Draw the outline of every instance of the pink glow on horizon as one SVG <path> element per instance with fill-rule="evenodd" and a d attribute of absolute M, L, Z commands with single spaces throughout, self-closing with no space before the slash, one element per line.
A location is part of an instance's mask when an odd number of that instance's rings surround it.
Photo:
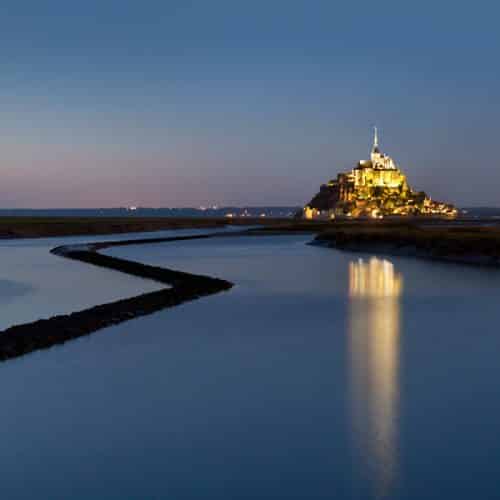
<path fill-rule="evenodd" d="M 239 169 L 235 162 L 233 173 L 220 172 L 219 159 L 200 151 L 200 159 L 196 158 L 193 150 L 180 152 L 177 157 L 159 153 L 151 154 L 142 153 L 89 151 L 85 149 L 73 150 L 67 147 L 26 147 L 21 151 L 17 148 L 4 150 L 1 167 L 0 208 L 85 208 L 130 206 L 165 207 L 199 206 L 212 203 L 231 205 L 281 204 L 286 205 L 301 204 L 308 195 L 306 186 L 303 194 L 298 192 L 293 197 L 293 186 L 288 187 L 285 197 L 280 192 L 283 182 L 279 175 L 269 175 L 262 169 Z M 262 186 L 257 195 L 249 189 L 249 185 Z"/>

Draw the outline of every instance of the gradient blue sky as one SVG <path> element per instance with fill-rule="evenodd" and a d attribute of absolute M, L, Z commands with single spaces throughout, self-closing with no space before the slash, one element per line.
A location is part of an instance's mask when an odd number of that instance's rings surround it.
<path fill-rule="evenodd" d="M 380 127 L 382 149 L 393 156 L 406 171 L 414 188 L 424 189 L 434 197 L 464 205 L 500 205 L 500 8 L 496 2 L 419 1 L 342 2 L 317 0 L 114 1 L 2 0 L 0 7 L 0 170 L 0 207 L 101 207 L 127 205 L 160 206 L 196 206 L 204 204 L 304 204 L 322 183 L 369 155 L 372 124 Z"/>

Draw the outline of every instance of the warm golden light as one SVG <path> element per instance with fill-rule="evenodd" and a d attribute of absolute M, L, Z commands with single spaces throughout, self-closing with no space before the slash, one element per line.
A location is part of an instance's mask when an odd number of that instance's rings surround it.
<path fill-rule="evenodd" d="M 420 215 L 456 217 L 458 212 L 453 205 L 432 200 L 425 192 L 412 189 L 408 183 L 407 177 L 392 158 L 380 150 L 377 136 L 375 135 L 369 160 L 360 160 L 355 167 L 349 171 L 338 174 L 336 178 L 321 186 L 320 190 L 304 209 L 304 217 L 308 219 L 328 218 L 333 214 L 338 217 L 363 217 L 380 218 L 384 216 L 399 216 Z"/>
<path fill-rule="evenodd" d="M 393 264 L 387 260 L 383 260 L 375 258 L 371 258 L 367 263 L 362 258 L 355 262 L 349 263 L 349 293 L 350 297 L 370 297 L 374 298 L 391 297 L 399 297 L 402 290 L 402 277 L 395 272 Z"/>
<path fill-rule="evenodd" d="M 377 494 L 386 495 L 396 480 L 398 456 L 398 431 L 397 427 L 399 392 L 398 372 L 399 364 L 400 297 L 403 287 L 403 278 L 395 269 L 393 264 L 386 260 L 372 258 L 368 261 L 361 259 L 349 264 L 349 289 L 350 303 L 349 342 L 351 377 L 352 420 L 357 448 L 375 475 Z"/>

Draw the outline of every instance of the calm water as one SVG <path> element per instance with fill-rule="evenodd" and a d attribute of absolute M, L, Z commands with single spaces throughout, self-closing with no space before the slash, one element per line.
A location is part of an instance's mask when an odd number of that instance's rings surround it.
<path fill-rule="evenodd" d="M 151 233 L 136 233 L 116 235 L 34 239 L 0 240 L 0 331 L 13 325 L 74 311 L 115 300 L 163 288 L 161 284 L 136 278 L 112 271 L 61 258 L 50 254 L 50 250 L 59 245 L 83 242 L 195 234 L 206 232 L 206 230 L 185 230 L 175 231 L 169 230 Z M 230 231 L 237 228 L 226 228 L 219 231 Z"/>
<path fill-rule="evenodd" d="M 240 498 L 359 499 L 480 499 L 499 498 L 500 446 L 499 352 L 500 348 L 500 272 L 406 259 L 344 253 L 305 245 L 308 236 L 224 239 L 118 248 L 108 252 L 149 263 L 224 277 L 238 283 L 234 290 L 111 328 L 66 345 L 0 365 L 2 411 L 0 418 L 2 489 L 6 498 L 103 498 L 236 499 Z"/>

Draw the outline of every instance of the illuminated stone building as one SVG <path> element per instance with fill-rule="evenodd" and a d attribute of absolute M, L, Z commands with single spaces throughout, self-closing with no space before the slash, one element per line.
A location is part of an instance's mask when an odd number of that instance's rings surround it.
<path fill-rule="evenodd" d="M 304 209 L 303 216 L 307 218 L 362 217 L 362 216 L 381 217 L 387 215 L 430 215 L 454 217 L 457 212 L 456 208 L 452 205 L 431 200 L 424 192 L 416 192 L 409 187 L 406 177 L 391 157 L 381 152 L 378 141 L 378 133 L 375 127 L 374 141 L 369 160 L 362 160 L 348 173 L 340 173 L 335 180 L 330 181 L 321 187 L 319 192 Z"/>

